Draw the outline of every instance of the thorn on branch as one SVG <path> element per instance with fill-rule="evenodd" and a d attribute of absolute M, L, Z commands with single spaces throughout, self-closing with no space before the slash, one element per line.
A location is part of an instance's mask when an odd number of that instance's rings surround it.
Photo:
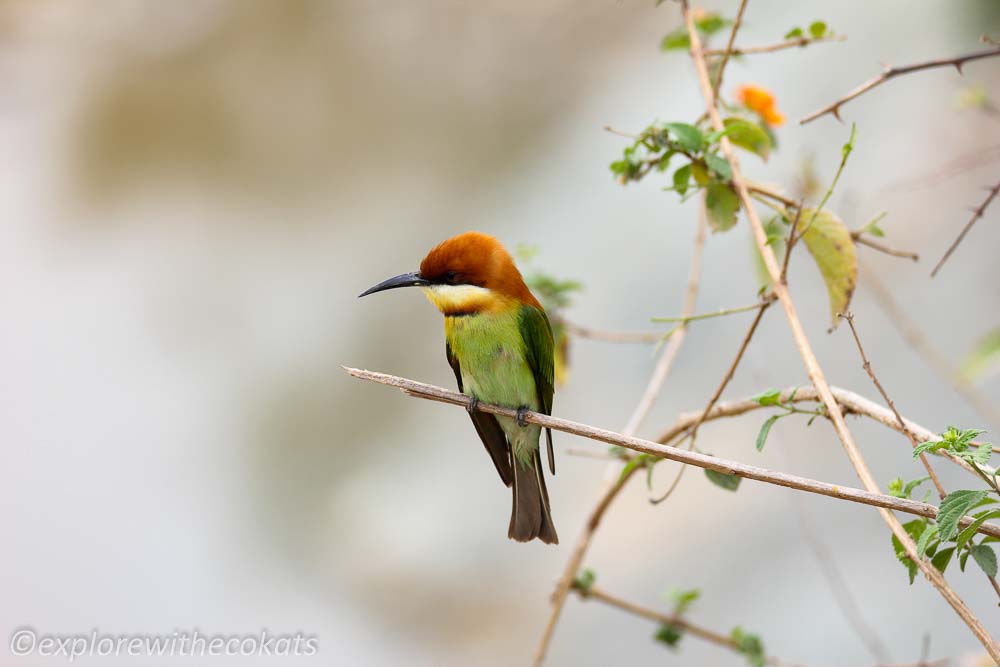
<path fill-rule="evenodd" d="M 962 75 L 962 67 L 968 62 L 991 57 L 1000 56 L 1000 46 L 988 50 L 964 55 L 953 58 L 937 59 L 904 66 L 894 67 L 883 66 L 883 71 L 877 76 L 860 85 L 834 102 L 800 119 L 799 124 L 806 124 L 826 114 L 832 114 L 840 121 L 839 109 L 842 105 L 877 87 L 898 76 L 922 70 L 953 66 Z"/>
<path fill-rule="evenodd" d="M 934 278 L 941 268 L 962 241 L 966 235 L 978 220 L 984 216 L 986 210 L 1000 191 L 1000 180 L 994 186 L 986 188 L 988 192 L 986 199 L 977 207 L 970 209 L 973 214 L 971 218 L 962 229 L 958 236 L 948 248 L 943 256 L 935 266 L 931 272 L 931 277 Z"/>

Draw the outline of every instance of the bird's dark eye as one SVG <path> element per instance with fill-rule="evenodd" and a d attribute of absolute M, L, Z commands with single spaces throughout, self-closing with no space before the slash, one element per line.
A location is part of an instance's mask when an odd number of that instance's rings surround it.
<path fill-rule="evenodd" d="M 457 281 L 457 273 L 454 271 L 449 271 L 444 274 L 443 279 L 444 282 L 449 285 L 455 285 Z"/>

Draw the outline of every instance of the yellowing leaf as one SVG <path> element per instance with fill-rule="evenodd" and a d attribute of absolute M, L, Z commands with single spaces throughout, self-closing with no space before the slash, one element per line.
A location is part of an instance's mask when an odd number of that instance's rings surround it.
<path fill-rule="evenodd" d="M 856 250 L 850 231 L 834 214 L 824 209 L 817 212 L 814 208 L 803 209 L 798 225 L 798 229 L 803 241 L 812 255 L 826 284 L 829 296 L 832 321 L 834 329 L 838 324 L 838 314 L 847 312 L 857 281 L 857 263 Z"/>

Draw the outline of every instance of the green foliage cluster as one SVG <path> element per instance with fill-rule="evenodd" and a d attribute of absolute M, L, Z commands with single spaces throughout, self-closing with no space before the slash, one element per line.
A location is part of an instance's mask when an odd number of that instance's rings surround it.
<path fill-rule="evenodd" d="M 974 444 L 973 439 L 982 434 L 982 430 L 949 428 L 938 439 L 925 442 L 914 449 L 914 458 L 923 453 L 941 450 L 967 463 L 990 485 L 991 489 L 966 489 L 954 491 L 946 495 L 939 506 L 936 520 L 932 522 L 924 517 L 912 520 L 902 525 L 916 542 L 918 558 L 930 558 L 933 565 L 943 574 L 956 555 L 963 572 L 970 556 L 989 577 L 997 576 L 997 558 L 991 544 L 998 539 L 987 535 L 976 543 L 977 530 L 987 520 L 1000 518 L 1000 508 L 990 507 L 999 501 L 988 494 L 1000 492 L 997 487 L 996 472 L 988 475 L 985 469 L 992 455 L 991 443 Z M 891 480 L 888 491 L 896 497 L 907 498 L 930 478 L 925 477 L 904 483 L 901 477 Z M 899 540 L 893 535 L 892 544 L 897 558 L 907 569 L 912 584 L 918 570 L 917 564 L 906 554 Z M 966 528 L 961 528 L 960 519 L 969 514 L 974 520 Z M 924 498 L 925 503 L 931 493 L 929 489 Z"/>
<path fill-rule="evenodd" d="M 818 20 L 811 23 L 807 29 L 809 37 L 813 39 L 821 39 L 831 37 L 834 33 L 828 27 L 824 21 Z M 800 27 L 794 27 L 787 32 L 783 37 L 787 40 L 805 38 L 806 32 Z"/>
<path fill-rule="evenodd" d="M 714 34 L 731 25 L 732 21 L 712 12 L 704 12 L 695 18 L 695 26 L 701 38 L 705 40 Z M 660 47 L 662 51 L 685 50 L 690 47 L 690 39 L 685 27 L 680 27 L 666 35 L 661 42 Z M 658 5 L 664 0 L 658 0 Z"/>
<path fill-rule="evenodd" d="M 726 231 L 735 225 L 739 208 L 739 199 L 731 184 L 732 173 L 728 162 L 719 152 L 719 140 L 726 135 L 733 144 L 765 159 L 769 156 L 773 143 L 770 134 L 754 121 L 734 115 L 724 119 L 725 128 L 720 131 L 710 131 L 699 126 L 681 122 L 656 122 L 645 129 L 632 144 L 624 149 L 623 157 L 610 165 L 611 170 L 622 184 L 640 180 L 652 170 L 663 172 L 669 170 L 672 159 L 679 158 L 683 163 L 673 170 L 670 186 L 664 189 L 674 191 L 686 198 L 701 190 L 705 191 L 710 224 L 715 231 Z"/>

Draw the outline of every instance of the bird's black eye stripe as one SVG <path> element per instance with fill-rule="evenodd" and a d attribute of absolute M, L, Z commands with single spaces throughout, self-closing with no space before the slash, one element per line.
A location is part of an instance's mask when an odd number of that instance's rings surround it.
<path fill-rule="evenodd" d="M 456 285 L 458 277 L 456 271 L 447 271 L 442 278 L 443 282 L 449 285 Z"/>

